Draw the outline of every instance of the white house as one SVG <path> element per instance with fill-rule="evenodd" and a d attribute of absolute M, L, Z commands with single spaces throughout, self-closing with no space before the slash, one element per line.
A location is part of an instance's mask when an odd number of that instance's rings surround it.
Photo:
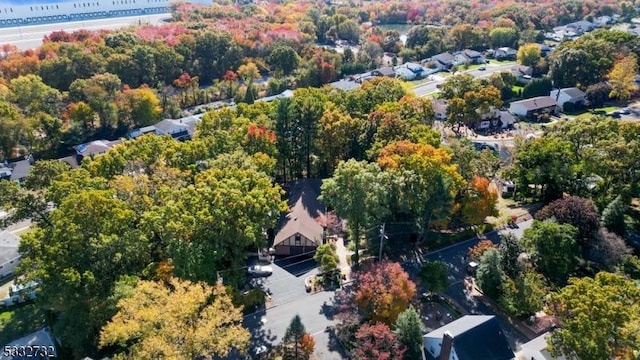
<path fill-rule="evenodd" d="M 395 70 L 396 77 L 400 78 L 407 81 L 411 81 L 416 79 L 417 75 L 417 74 L 408 68 L 406 67 L 397 67 Z"/>
<path fill-rule="evenodd" d="M 566 360 L 565 356 L 553 357 L 547 349 L 547 343 L 546 339 L 551 334 L 547 332 L 526 343 L 521 345 L 521 351 L 516 354 L 518 360 Z"/>
<path fill-rule="evenodd" d="M 467 315 L 435 330 L 423 336 L 423 345 L 429 359 L 450 360 L 514 360 L 514 354 L 501 329 L 497 318 L 492 315 Z"/>
<path fill-rule="evenodd" d="M 16 235 L 7 231 L 2 231 L 0 234 L 0 280 L 7 278 L 13 275 L 13 272 L 16 266 L 20 263 L 21 257 L 18 251 L 18 249 L 20 242 L 20 238 Z"/>
<path fill-rule="evenodd" d="M 557 105 L 554 98 L 547 96 L 538 97 L 511 102 L 509 112 L 513 114 L 524 118 L 532 116 L 537 113 L 557 113 Z"/>
<path fill-rule="evenodd" d="M 549 96 L 555 100 L 558 106 L 562 109 L 564 108 L 564 104 L 569 102 L 577 106 L 583 105 L 586 100 L 586 93 L 579 89 L 575 87 L 570 87 L 572 88 L 555 89 L 551 91 Z"/>
<path fill-rule="evenodd" d="M 517 56 L 517 50 L 509 47 L 502 47 L 497 49 L 496 49 L 494 53 L 494 57 L 499 60 L 515 60 Z"/>

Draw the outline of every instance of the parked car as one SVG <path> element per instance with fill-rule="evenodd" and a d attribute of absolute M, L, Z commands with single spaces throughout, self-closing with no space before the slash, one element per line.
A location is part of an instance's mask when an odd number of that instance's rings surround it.
<path fill-rule="evenodd" d="M 621 109 L 620 108 L 619 113 L 625 115 L 629 115 L 631 112 L 630 108 L 626 107 Z"/>
<path fill-rule="evenodd" d="M 250 267 L 249 267 L 247 271 L 250 276 L 257 277 L 266 277 L 272 275 L 274 269 L 270 266 L 260 265 L 255 265 Z"/>
<path fill-rule="evenodd" d="M 621 113 L 618 111 L 614 111 L 608 114 L 608 115 L 615 119 L 617 119 L 621 118 Z"/>
<path fill-rule="evenodd" d="M 486 67 L 484 66 L 482 66 L 478 68 L 478 70 L 483 71 L 487 70 L 486 69 Z"/>

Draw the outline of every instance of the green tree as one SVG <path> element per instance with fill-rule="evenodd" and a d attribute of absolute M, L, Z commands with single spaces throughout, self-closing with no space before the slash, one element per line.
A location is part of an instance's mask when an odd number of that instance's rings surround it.
<path fill-rule="evenodd" d="M 500 243 L 498 248 L 501 261 L 501 267 L 507 276 L 511 278 L 516 278 L 522 269 L 522 266 L 519 261 L 519 257 L 524 251 L 520 243 L 520 240 L 512 233 L 500 234 Z"/>
<path fill-rule="evenodd" d="M 100 336 L 100 347 L 114 346 L 119 350 L 116 359 L 135 358 L 161 358 L 186 359 L 220 357 L 227 356 L 232 349 L 244 350 L 249 346 L 250 334 L 241 324 L 242 318 L 242 309 L 234 306 L 231 298 L 222 285 L 211 286 L 203 283 L 193 283 L 173 278 L 167 284 L 150 281 L 140 281 L 130 296 L 119 301 L 117 305 L 118 311 L 102 330 Z"/>
<path fill-rule="evenodd" d="M 296 70 L 299 64 L 300 60 L 298 55 L 294 49 L 289 46 L 284 45 L 282 46 L 278 46 L 272 49 L 267 59 L 268 63 L 273 66 L 276 70 L 281 72 L 285 76 L 290 74 Z"/>
<path fill-rule="evenodd" d="M 406 310 L 401 313 L 395 323 L 395 329 L 394 331 L 400 341 L 406 348 L 405 359 L 419 359 L 422 355 L 423 340 L 422 339 L 424 328 L 422 321 L 418 312 L 411 304 Z"/>
<path fill-rule="evenodd" d="M 59 175 L 69 170 L 69 165 L 63 161 L 57 160 L 41 160 L 36 162 L 31 166 L 30 171 L 24 183 L 25 187 L 31 190 L 40 190 L 48 188 Z"/>
<path fill-rule="evenodd" d="M 604 210 L 602 214 L 601 221 L 602 225 L 609 230 L 619 235 L 624 235 L 625 231 L 625 215 L 627 207 L 621 195 L 618 195 L 614 200 L 610 202 Z"/>
<path fill-rule="evenodd" d="M 540 61 L 541 57 L 541 52 L 539 44 L 529 43 L 531 44 L 524 44 L 518 49 L 517 58 L 518 63 L 525 66 L 535 66 Z"/>
<path fill-rule="evenodd" d="M 327 243 L 322 245 L 317 248 L 314 255 L 314 259 L 319 265 L 321 269 L 325 272 L 331 271 L 337 269 L 339 262 L 339 258 L 336 252 L 336 248 L 335 244 L 331 243 Z"/>
<path fill-rule="evenodd" d="M 552 314 L 558 317 L 562 326 L 551 334 L 548 342 L 555 357 L 561 354 L 567 357 L 575 357 L 585 360 L 611 359 L 640 350 L 640 330 L 637 325 L 640 320 L 640 288 L 634 282 L 616 274 L 601 272 L 593 278 L 571 278 L 568 285 L 553 295 L 549 309 Z"/>
<path fill-rule="evenodd" d="M 506 277 L 502 287 L 503 292 L 499 300 L 502 305 L 512 314 L 519 317 L 534 314 L 538 311 L 542 310 L 545 303 L 545 296 L 547 296 L 549 289 L 543 276 L 533 271 L 526 271 L 516 275 L 514 279 Z"/>
<path fill-rule="evenodd" d="M 321 189 L 321 199 L 334 208 L 338 216 L 347 220 L 347 225 L 350 231 L 350 236 L 355 245 L 354 264 L 357 268 L 359 263 L 360 239 L 363 228 L 371 225 L 374 219 L 383 215 L 382 201 L 384 190 L 380 181 L 380 168 L 375 164 L 371 164 L 363 161 L 359 162 L 352 159 L 346 162 L 340 162 L 332 178 L 324 180 Z"/>
<path fill-rule="evenodd" d="M 499 252 L 495 249 L 489 249 L 481 256 L 476 274 L 476 278 L 478 285 L 486 295 L 487 295 L 497 300 L 500 295 L 502 290 L 502 284 L 504 276 L 501 266 L 501 262 Z"/>
<path fill-rule="evenodd" d="M 448 77 L 447 77 L 442 86 L 440 91 L 443 98 L 447 99 L 460 98 L 464 98 L 465 94 L 468 92 L 479 90 L 481 86 L 480 82 L 472 75 L 467 73 L 457 75 Z"/>
<path fill-rule="evenodd" d="M 60 116 L 62 105 L 62 95 L 58 90 L 49 86 L 43 82 L 42 78 L 34 74 L 30 74 L 10 80 L 9 87 L 11 91 L 11 100 L 17 104 L 27 115 L 32 115 L 40 111 L 53 116 Z"/>
<path fill-rule="evenodd" d="M 544 221 L 535 221 L 531 228 L 525 230 L 523 237 L 521 240 L 523 245 L 530 253 L 538 270 L 543 274 L 551 281 L 556 284 L 563 284 L 576 267 L 578 258 L 580 254 L 576 243 L 577 233 L 577 229 L 573 226 L 569 224 L 560 224 L 550 220 Z"/>
<path fill-rule="evenodd" d="M 296 314 L 292 319 L 288 327 L 285 332 L 283 340 L 283 344 L 285 347 L 285 354 L 284 359 L 298 360 L 302 358 L 303 352 L 301 348 L 301 343 L 305 334 L 306 334 L 306 330 L 301 320 L 300 316 Z"/>
<path fill-rule="evenodd" d="M 430 291 L 434 292 L 438 292 L 443 291 L 447 289 L 449 285 L 448 278 L 448 273 L 447 266 L 443 262 L 439 261 L 428 261 L 423 263 L 418 274 L 418 276 L 423 283 Z"/>
<path fill-rule="evenodd" d="M 503 47 L 515 47 L 518 41 L 519 36 L 515 28 L 509 27 L 496 27 L 489 32 L 489 37 L 491 44 L 494 48 Z"/>

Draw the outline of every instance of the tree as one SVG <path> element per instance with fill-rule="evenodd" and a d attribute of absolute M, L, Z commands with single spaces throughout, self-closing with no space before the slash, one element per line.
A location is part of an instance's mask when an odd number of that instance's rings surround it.
<path fill-rule="evenodd" d="M 348 160 L 355 151 L 358 146 L 357 141 L 357 136 L 359 132 L 362 121 L 355 119 L 339 110 L 335 108 L 327 108 L 320 119 L 317 141 L 317 147 L 322 156 L 321 158 L 326 165 L 326 173 L 331 175 L 340 161 Z"/>
<path fill-rule="evenodd" d="M 502 287 L 503 292 L 500 298 L 500 303 L 512 314 L 519 317 L 534 314 L 543 309 L 545 297 L 548 295 L 549 289 L 543 276 L 533 271 L 525 271 L 516 275 L 514 279 L 506 277 Z"/>
<path fill-rule="evenodd" d="M 324 112 L 324 102 L 327 96 L 319 89 L 312 89 L 297 89 L 288 106 L 288 117 L 291 121 L 292 135 L 294 142 L 292 146 L 298 163 L 304 166 L 307 177 L 312 177 L 312 164 L 311 160 L 314 153 L 318 130 L 318 123 Z M 302 175 L 302 169 L 301 168 L 298 176 Z"/>
<path fill-rule="evenodd" d="M 351 238 L 355 245 L 354 264 L 357 268 L 359 262 L 360 237 L 363 227 L 370 225 L 374 218 L 381 215 L 383 190 L 379 181 L 381 170 L 376 164 L 371 164 L 363 161 L 359 162 L 352 159 L 339 164 L 332 178 L 324 180 L 321 189 L 321 199 L 334 208 L 338 216 L 347 220 Z"/>
<path fill-rule="evenodd" d="M 578 234 L 577 240 L 584 248 L 594 236 L 600 226 L 599 215 L 595 205 L 592 200 L 575 196 L 568 196 L 556 200 L 548 204 L 535 214 L 535 219 L 540 220 L 552 219 L 561 224 L 570 224 L 578 230 Z"/>
<path fill-rule="evenodd" d="M 627 207 L 621 195 L 619 195 L 607 205 L 602 214 L 601 221 L 602 225 L 608 230 L 613 232 L 619 235 L 624 235 L 625 231 L 625 215 Z"/>
<path fill-rule="evenodd" d="M 637 91 L 638 87 L 635 81 L 635 75 L 638 70 L 637 58 L 634 54 L 630 54 L 618 60 L 614 65 L 608 76 L 611 87 L 611 91 L 609 95 L 612 98 L 617 98 L 621 100 L 628 100 L 631 96 L 631 95 Z"/>
<path fill-rule="evenodd" d="M 469 249 L 467 257 L 470 261 L 479 261 L 483 254 L 487 251 L 491 249 L 495 249 L 496 245 L 490 240 L 480 240 L 476 245 Z"/>
<path fill-rule="evenodd" d="M 518 49 L 517 58 L 518 63 L 525 66 L 534 66 L 538 63 L 541 58 L 541 52 L 539 44 L 529 43 L 531 44 L 524 44 Z"/>
<path fill-rule="evenodd" d="M 11 100 L 19 106 L 27 115 L 31 115 L 41 111 L 53 116 L 59 116 L 62 105 L 62 95 L 58 90 L 49 86 L 43 82 L 42 78 L 34 74 L 30 74 L 10 80 L 9 87 L 11 91 Z"/>
<path fill-rule="evenodd" d="M 443 262 L 439 261 L 425 261 L 421 266 L 419 271 L 418 276 L 423 283 L 430 291 L 435 292 L 439 292 L 447 289 L 449 285 L 448 278 L 448 271 L 447 267 Z"/>
<path fill-rule="evenodd" d="M 592 244 L 590 244 L 587 255 L 587 259 L 594 261 L 601 266 L 602 269 L 609 271 L 613 271 L 623 260 L 626 256 L 632 253 L 632 249 L 628 247 L 624 240 L 614 233 L 610 232 L 602 228 L 595 234 Z"/>
<path fill-rule="evenodd" d="M 497 202 L 498 194 L 496 189 L 490 189 L 490 182 L 487 178 L 479 177 L 474 177 L 471 181 L 464 195 L 461 212 L 463 221 L 467 224 L 472 225 L 479 225 L 483 223 L 488 216 L 493 216 L 497 214 L 496 206 Z"/>
<path fill-rule="evenodd" d="M 308 359 L 312 352 L 315 342 L 309 333 L 307 333 L 299 315 L 296 314 L 292 319 L 285 333 L 283 340 L 283 344 L 285 348 L 284 357 L 285 360 L 291 360 Z"/>
<path fill-rule="evenodd" d="M 416 293 L 416 287 L 399 263 L 392 263 L 384 261 L 374 264 L 371 268 L 355 273 L 355 281 L 358 285 L 355 296 L 355 302 L 367 321 L 377 322 L 381 322 L 385 324 L 393 324 L 397 319 L 399 314 L 406 310 Z"/>
<path fill-rule="evenodd" d="M 63 161 L 57 160 L 41 160 L 34 163 L 31 167 L 24 184 L 29 190 L 40 190 L 48 188 L 57 177 L 64 172 L 69 170 L 69 165 Z"/>
<path fill-rule="evenodd" d="M 237 70 L 237 74 L 242 78 L 244 82 L 249 83 L 256 79 L 260 77 L 260 74 L 258 69 L 255 63 L 251 62 L 249 62 L 249 63 L 241 65 Z"/>
<path fill-rule="evenodd" d="M 476 274 L 476 278 L 478 285 L 483 292 L 494 299 L 498 299 L 499 295 L 501 294 L 504 275 L 500 265 L 500 257 L 498 251 L 494 248 L 486 250 L 480 258 Z"/>
<path fill-rule="evenodd" d="M 638 339 L 640 332 L 636 324 L 640 321 L 640 289 L 636 283 L 621 276 L 605 272 L 600 272 L 593 278 L 571 278 L 568 285 L 552 295 L 550 312 L 560 320 L 561 327 L 553 332 L 549 339 L 549 345 L 554 356 L 563 355 L 570 358 L 575 357 L 585 360 L 611 359 L 634 350 L 640 350 L 640 343 Z"/>
<path fill-rule="evenodd" d="M 496 27 L 489 32 L 489 38 L 493 47 L 493 48 L 506 47 L 515 47 L 518 41 L 518 34 L 515 28 L 509 27 Z"/>
<path fill-rule="evenodd" d="M 535 79 L 526 84 L 521 95 L 525 98 L 530 98 L 540 96 L 547 96 L 551 90 L 553 86 L 551 80 L 545 77 L 541 79 Z"/>
<path fill-rule="evenodd" d="M 577 259 L 579 255 L 576 240 L 578 231 L 575 227 L 569 224 L 559 224 L 550 220 L 544 221 L 534 221 L 533 226 L 525 231 L 521 240 L 523 245 L 530 253 L 538 270 L 555 284 L 563 284 L 577 265 Z"/>
<path fill-rule="evenodd" d="M 119 349 L 116 359 L 135 358 L 209 359 L 227 356 L 232 349 L 245 350 L 249 344 L 250 334 L 242 325 L 242 309 L 234 306 L 231 298 L 222 285 L 209 286 L 203 283 L 193 283 L 173 278 L 166 284 L 150 281 L 140 281 L 130 297 L 118 301 L 118 312 L 103 329 L 100 335 L 100 347 L 115 346 Z"/>
<path fill-rule="evenodd" d="M 479 90 L 481 88 L 480 83 L 473 75 L 466 73 L 448 77 L 443 83 L 440 91 L 443 98 L 447 99 L 460 98 L 464 98 L 465 94 L 468 92 Z"/>
<path fill-rule="evenodd" d="M 460 50 L 468 48 L 475 49 L 481 49 L 484 43 L 484 34 L 480 29 L 469 24 L 458 24 L 449 29 L 448 36 L 448 41 L 455 50 Z"/>
<path fill-rule="evenodd" d="M 161 111 L 160 100 L 154 91 L 148 87 L 144 86 L 137 89 L 126 89 L 117 95 L 116 102 L 118 105 L 120 115 L 118 121 L 132 127 L 140 127 L 152 124 L 159 120 Z"/>
<path fill-rule="evenodd" d="M 323 272 L 328 272 L 337 269 L 339 262 L 339 258 L 336 252 L 336 248 L 335 244 L 331 243 L 327 243 L 319 246 L 316 250 L 314 255 L 314 259 L 319 265 Z"/>
<path fill-rule="evenodd" d="M 611 92 L 611 86 L 606 82 L 600 82 L 590 86 L 586 90 L 586 98 L 588 101 L 591 108 L 595 108 L 603 106 L 605 102 L 609 99 L 609 95 Z"/>
<path fill-rule="evenodd" d="M 500 234 L 500 243 L 498 248 L 501 261 L 501 267 L 507 276 L 513 279 L 519 274 L 523 267 L 519 261 L 520 255 L 525 251 L 520 244 L 520 240 L 512 233 Z"/>
<path fill-rule="evenodd" d="M 282 46 L 278 46 L 272 49 L 271 52 L 267 58 L 267 60 L 276 70 L 281 72 L 285 76 L 290 74 L 296 70 L 299 64 L 299 56 L 293 48 L 289 46 L 284 45 Z"/>
<path fill-rule="evenodd" d="M 356 346 L 353 351 L 354 358 L 358 360 L 402 360 L 405 350 L 399 342 L 389 326 L 383 323 L 376 323 L 372 325 L 368 324 L 362 325 L 355 334 L 356 342 Z"/>
<path fill-rule="evenodd" d="M 395 333 L 400 341 L 406 349 L 405 355 L 405 359 L 419 359 L 422 353 L 423 341 L 422 339 L 424 328 L 422 321 L 418 312 L 411 304 L 408 309 L 401 313 L 395 323 Z"/>

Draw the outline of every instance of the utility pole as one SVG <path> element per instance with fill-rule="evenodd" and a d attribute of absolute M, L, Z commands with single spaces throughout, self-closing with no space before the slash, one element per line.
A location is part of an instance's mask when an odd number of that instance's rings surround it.
<path fill-rule="evenodd" d="M 381 225 L 380 232 L 380 242 L 379 257 L 379 261 L 383 260 L 382 259 L 382 255 L 383 245 L 384 240 L 389 238 L 385 235 L 385 229 L 386 223 L 384 223 Z"/>

